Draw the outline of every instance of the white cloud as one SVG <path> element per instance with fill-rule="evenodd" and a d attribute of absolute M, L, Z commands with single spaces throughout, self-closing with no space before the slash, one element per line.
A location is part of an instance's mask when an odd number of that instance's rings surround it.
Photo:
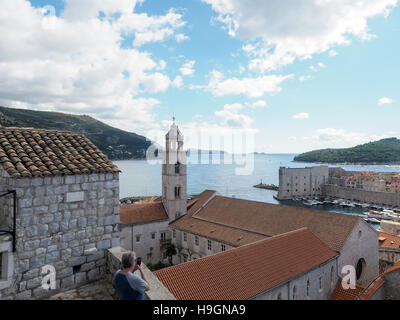
<path fill-rule="evenodd" d="M 294 119 L 308 119 L 310 117 L 308 113 L 298 113 L 300 114 L 296 114 L 291 117 Z"/>
<path fill-rule="evenodd" d="M 246 106 L 253 108 L 257 108 L 268 107 L 268 105 L 266 101 L 262 100 L 257 100 L 257 101 L 250 103 L 246 103 Z"/>
<path fill-rule="evenodd" d="M 332 57 L 336 56 L 339 54 L 334 50 L 330 50 L 328 53 L 329 56 Z"/>
<path fill-rule="evenodd" d="M 215 21 L 219 21 L 228 31 L 231 36 L 251 42 L 242 49 L 255 58 L 250 62 L 249 68 L 254 71 L 263 72 L 275 69 L 292 63 L 297 59 L 303 60 L 310 59 L 313 55 L 332 50 L 336 46 L 349 44 L 351 35 L 363 40 L 369 40 L 374 36 L 369 33 L 368 24 L 368 19 L 379 15 L 388 16 L 392 8 L 397 4 L 397 0 L 366 0 L 362 1 L 344 0 L 329 1 L 323 0 L 291 0 L 289 6 L 286 1 L 276 0 L 263 1 L 257 0 L 202 0 L 210 5 L 218 15 Z"/>
<path fill-rule="evenodd" d="M 191 88 L 203 88 L 211 92 L 215 96 L 238 95 L 242 94 L 250 98 L 261 98 L 265 93 L 274 94 L 279 92 L 283 89 L 279 85 L 288 79 L 293 79 L 294 75 L 292 74 L 283 76 L 277 75 L 262 76 L 254 78 L 245 78 L 239 79 L 235 77 L 224 80 L 223 74 L 216 70 L 210 71 L 210 80 L 207 86 L 195 86 Z"/>
<path fill-rule="evenodd" d="M 393 99 L 386 97 L 384 97 L 380 99 L 379 98 L 378 105 L 392 104 L 394 101 Z"/>
<path fill-rule="evenodd" d="M 193 75 L 195 71 L 194 68 L 195 62 L 196 61 L 192 60 L 187 62 L 179 69 L 182 75 L 187 76 Z"/>
<path fill-rule="evenodd" d="M 140 51 L 136 48 L 121 48 L 121 41 L 123 34 L 145 33 L 149 30 L 155 31 L 160 30 L 167 26 L 173 30 L 183 25 L 182 16 L 171 10 L 165 15 L 153 17 L 146 14 L 134 14 L 135 1 L 127 0 L 110 1 L 98 0 L 67 0 L 65 10 L 60 17 L 51 17 L 51 24 L 41 8 L 34 8 L 26 0 L 0 0 L 1 11 L 0 16 L 0 104 L 5 106 L 24 107 L 40 110 L 53 110 L 77 113 L 85 113 L 96 117 L 108 123 L 132 130 L 154 127 L 155 115 L 152 110 L 161 102 L 151 98 L 140 98 L 141 94 L 165 92 L 171 85 L 180 86 L 179 77 L 173 81 L 166 75 L 161 72 L 167 66 L 164 60 L 155 60 L 150 53 Z M 106 15 L 105 19 L 98 18 L 100 10 Z"/>
<path fill-rule="evenodd" d="M 324 63 L 320 62 L 318 63 L 318 67 L 322 68 L 326 68 L 326 65 Z"/>
<path fill-rule="evenodd" d="M 178 77 L 177 75 L 173 81 L 173 85 L 178 88 L 181 88 L 183 85 L 183 79 L 182 77 L 178 75 Z"/>
<path fill-rule="evenodd" d="M 236 104 L 227 104 L 225 105 L 223 110 L 214 112 L 216 113 L 214 114 L 219 118 L 223 120 L 223 124 L 230 127 L 243 128 L 247 128 L 251 127 L 253 120 L 249 117 L 243 114 L 239 114 L 239 110 L 243 109 L 242 105 L 238 103 L 234 103 Z"/>
<path fill-rule="evenodd" d="M 177 42 L 180 43 L 186 40 L 189 40 L 190 38 L 190 37 L 183 34 L 177 34 L 175 37 Z"/>

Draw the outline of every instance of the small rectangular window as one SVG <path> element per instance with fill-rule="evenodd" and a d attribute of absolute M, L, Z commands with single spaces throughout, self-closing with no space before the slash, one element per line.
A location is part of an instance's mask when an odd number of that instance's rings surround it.
<path fill-rule="evenodd" d="M 155 239 L 156 235 L 155 233 L 152 233 L 151 236 L 152 239 Z"/>
<path fill-rule="evenodd" d="M 195 245 L 198 246 L 199 244 L 199 237 L 197 236 L 195 236 Z"/>
<path fill-rule="evenodd" d="M 183 239 L 185 243 L 187 240 L 187 234 L 185 231 L 184 235 L 184 239 Z"/>
<path fill-rule="evenodd" d="M 160 237 L 161 240 L 165 240 L 166 239 L 166 235 L 165 232 L 161 232 Z"/>
<path fill-rule="evenodd" d="M 208 240 L 208 250 L 212 250 L 212 245 L 211 240 Z"/>
<path fill-rule="evenodd" d="M 221 246 L 221 251 L 224 251 L 222 252 L 226 251 L 226 247 L 223 243 Z"/>
<path fill-rule="evenodd" d="M 136 235 L 136 242 L 140 242 L 141 236 L 140 235 Z"/>

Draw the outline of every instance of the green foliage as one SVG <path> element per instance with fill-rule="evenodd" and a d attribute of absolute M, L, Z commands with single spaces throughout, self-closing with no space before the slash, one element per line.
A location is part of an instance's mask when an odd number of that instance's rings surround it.
<path fill-rule="evenodd" d="M 400 163 L 400 140 L 396 138 L 388 138 L 350 148 L 342 149 L 329 149 L 317 150 L 301 154 L 294 158 L 295 161 L 308 162 L 333 163 L 357 163 L 374 164 Z"/>
<path fill-rule="evenodd" d="M 138 159 L 144 159 L 146 150 L 150 146 L 151 142 L 144 137 L 139 135 L 121 130 L 107 125 L 87 115 L 75 115 L 56 112 L 48 112 L 18 109 L 0 107 L 0 125 L 8 127 L 12 126 L 17 127 L 26 127 L 63 130 L 83 133 L 88 138 L 111 160 Z"/>

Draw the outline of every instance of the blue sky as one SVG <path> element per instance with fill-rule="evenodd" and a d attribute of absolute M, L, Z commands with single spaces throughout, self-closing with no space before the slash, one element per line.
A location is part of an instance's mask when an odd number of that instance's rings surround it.
<path fill-rule="evenodd" d="M 254 134 L 256 151 L 271 153 L 296 153 L 324 147 L 346 147 L 386 137 L 400 136 L 398 125 L 400 102 L 399 60 L 400 52 L 400 11 L 395 0 L 369 0 L 361 2 L 341 0 L 326 5 L 310 0 L 265 1 L 257 0 L 177 0 L 173 1 L 91 0 L 18 0 L 12 1 L 0 0 L 5 15 L 0 15 L 0 34 L 4 35 L 0 41 L 0 104 L 12 107 L 89 114 L 111 125 L 155 139 L 162 136 L 174 114 L 183 131 L 188 133 L 199 129 L 210 132 L 237 130 Z M 43 9 L 56 9 L 54 17 Z"/>

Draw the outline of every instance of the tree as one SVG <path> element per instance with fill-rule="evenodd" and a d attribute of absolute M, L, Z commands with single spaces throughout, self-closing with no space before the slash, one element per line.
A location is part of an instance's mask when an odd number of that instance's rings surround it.
<path fill-rule="evenodd" d="M 170 265 L 174 264 L 172 262 L 172 257 L 177 254 L 177 251 L 174 244 L 170 244 L 166 249 L 166 255 L 168 256 L 170 264 Z"/>

